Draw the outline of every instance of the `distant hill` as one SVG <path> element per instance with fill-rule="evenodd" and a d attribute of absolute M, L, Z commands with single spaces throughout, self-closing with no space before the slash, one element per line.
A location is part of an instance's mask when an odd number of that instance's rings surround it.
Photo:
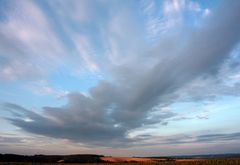
<path fill-rule="evenodd" d="M 210 158 L 231 158 L 240 157 L 240 153 L 229 153 L 225 154 L 216 154 L 200 155 L 186 155 L 172 156 L 172 158 L 207 158 L 205 159 Z"/>
<path fill-rule="evenodd" d="M 216 154 L 200 155 L 185 155 L 169 156 L 165 157 L 161 156 L 147 157 L 150 158 L 163 158 L 168 159 L 166 158 L 175 159 L 192 159 L 201 158 L 205 159 L 218 158 L 240 158 L 240 153 L 228 153 L 226 154 Z"/>
<path fill-rule="evenodd" d="M 94 163 L 105 162 L 99 158 L 104 156 L 100 155 L 93 155 L 89 154 L 71 155 L 36 155 L 28 156 L 24 155 L 8 154 L 0 154 L 0 162 L 31 162 L 50 163 L 62 162 L 67 163 Z"/>

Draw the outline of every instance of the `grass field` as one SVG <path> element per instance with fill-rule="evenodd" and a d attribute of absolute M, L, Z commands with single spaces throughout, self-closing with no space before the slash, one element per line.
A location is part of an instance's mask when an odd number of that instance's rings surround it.
<path fill-rule="evenodd" d="M 201 161 L 172 161 L 166 162 L 148 163 L 93 163 L 89 164 L 71 163 L 33 163 L 15 162 L 0 162 L 0 165 L 60 165 L 58 164 L 65 165 L 102 165 L 123 165 L 121 164 L 126 165 L 240 165 L 240 158 L 224 158 L 220 159 L 212 159 Z"/>

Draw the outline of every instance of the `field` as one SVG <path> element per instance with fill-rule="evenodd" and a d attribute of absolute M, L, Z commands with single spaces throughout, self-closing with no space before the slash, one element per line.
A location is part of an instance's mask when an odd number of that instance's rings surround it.
<path fill-rule="evenodd" d="M 119 163 L 91 163 L 87 164 L 73 163 L 33 163 L 15 162 L 0 162 L 0 165 L 61 165 L 59 164 L 64 165 L 240 165 L 240 158 L 220 158 L 218 159 L 214 159 L 200 160 L 182 159 L 178 159 L 174 161 L 152 162 L 151 163 L 145 162 L 141 162 L 133 163 L 135 162 Z"/>

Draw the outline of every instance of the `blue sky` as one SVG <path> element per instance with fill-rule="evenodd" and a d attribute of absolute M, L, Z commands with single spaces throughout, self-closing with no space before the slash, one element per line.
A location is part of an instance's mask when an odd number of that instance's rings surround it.
<path fill-rule="evenodd" d="M 240 99 L 240 29 L 240 3 L 236 1 L 227 2 L 223 1 L 164 0 L 117 1 L 97 0 L 66 1 L 24 0 L 20 1 L 12 0 L 0 0 L 0 149 L 0 153 L 39 154 L 58 154 L 91 153 L 126 156 L 149 156 L 240 152 L 238 147 L 240 143 L 239 117 Z M 63 151 L 62 146 L 66 146 Z"/>

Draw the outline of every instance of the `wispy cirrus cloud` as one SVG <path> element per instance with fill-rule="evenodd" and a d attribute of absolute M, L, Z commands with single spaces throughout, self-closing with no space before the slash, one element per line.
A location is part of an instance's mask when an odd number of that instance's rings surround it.
<path fill-rule="evenodd" d="M 99 69 L 94 59 L 94 55 L 92 46 L 88 37 L 81 35 L 75 30 L 76 28 L 72 23 L 78 20 L 84 20 L 84 17 L 89 16 L 90 11 L 83 11 L 71 9 L 81 5 L 84 9 L 88 2 L 83 1 L 79 2 L 73 1 L 68 6 L 64 6 L 60 1 L 56 3 L 52 2 L 49 4 L 45 3 L 45 5 L 53 6 L 55 10 L 55 19 L 57 14 L 61 19 L 54 21 L 39 3 L 32 1 L 25 1 L 21 2 L 15 1 L 9 2 L 1 2 L 9 7 L 4 9 L 2 12 L 3 17 L 0 22 L 1 25 L 0 30 L 1 39 L 0 54 L 0 61 L 1 71 L 0 78 L 3 80 L 21 80 L 19 79 L 27 80 L 48 79 L 48 77 L 60 67 L 64 66 L 74 70 L 89 70 L 93 72 L 97 71 Z M 72 11 L 66 17 L 62 15 L 61 11 L 67 10 Z M 55 6 L 59 6 L 62 10 L 56 9 Z M 59 24 L 61 28 L 57 27 Z"/>
<path fill-rule="evenodd" d="M 1 22 L 0 21 L 1 27 L 0 26 L 1 43 L 0 52 L 2 61 L 1 66 L 1 78 L 6 79 L 25 79 L 38 78 L 43 76 L 47 74 L 47 69 L 43 66 L 50 65 L 49 61 L 56 61 L 60 58 L 63 58 L 65 53 L 63 44 L 59 41 L 48 22 L 44 13 L 33 2 L 29 1 L 17 2 L 19 1 L 11 1 L 8 9 L 4 10 L 4 14 L 5 16 Z"/>
<path fill-rule="evenodd" d="M 210 9 L 202 7 L 201 4 L 195 1 L 178 0 L 164 1 L 158 2 L 160 1 L 153 1 L 155 0 L 148 1 L 142 0 L 141 3 L 141 7 L 143 11 L 143 15 L 145 16 L 145 23 L 147 35 L 147 38 L 151 41 L 149 42 L 155 46 L 157 42 L 158 43 L 163 34 L 167 35 L 171 35 L 171 34 L 176 32 L 176 28 L 179 29 L 184 27 L 181 27 L 185 24 L 186 24 L 186 20 L 194 18 L 193 20 L 196 19 L 200 22 L 201 22 L 202 16 L 208 16 L 210 13 Z M 195 22 L 193 21 L 187 23 L 192 23 L 194 26 Z M 190 18 L 185 18 L 188 16 Z"/>

